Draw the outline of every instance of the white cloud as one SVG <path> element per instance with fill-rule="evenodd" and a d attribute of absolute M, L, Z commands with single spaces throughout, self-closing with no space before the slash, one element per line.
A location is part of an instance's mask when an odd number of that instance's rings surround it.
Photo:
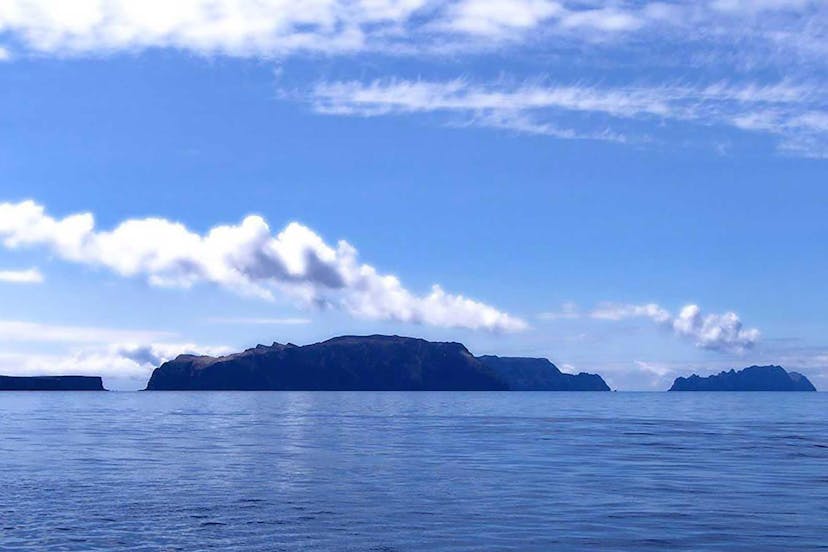
<path fill-rule="evenodd" d="M 467 124 L 508 129 L 523 133 L 546 134 L 561 138 L 584 138 L 628 142 L 624 132 L 611 131 L 610 125 L 629 130 L 636 121 L 688 123 L 701 127 L 716 127 L 758 132 L 775 137 L 781 150 L 815 157 L 828 156 L 828 101 L 820 85 L 781 81 L 773 83 L 741 82 L 717 82 L 695 86 L 680 83 L 603 87 L 580 84 L 531 83 L 511 84 L 501 81 L 490 84 L 476 84 L 463 79 L 436 81 L 385 79 L 366 82 L 356 81 L 322 82 L 313 87 L 307 99 L 315 111 L 322 114 L 364 117 L 421 113 L 442 113 L 462 117 Z M 578 128 L 561 127 L 562 121 Z"/>
<path fill-rule="evenodd" d="M 583 10 L 569 13 L 561 19 L 561 26 L 568 29 L 578 29 L 589 28 L 605 32 L 633 31 L 642 27 L 647 23 L 640 13 L 614 8 L 600 8 Z"/>
<path fill-rule="evenodd" d="M 817 5 L 819 0 L 713 0 L 709 3 L 713 9 L 725 12 L 730 12 L 740 14 L 756 14 L 765 11 L 795 11 L 802 10 Z"/>
<path fill-rule="evenodd" d="M 450 6 L 446 13 L 446 18 L 443 24 L 444 28 L 456 31 L 475 35 L 492 36 L 499 36 L 515 31 L 521 31 L 532 28 L 551 17 L 564 12 L 560 3 L 546 0 L 516 0 L 509 2 L 505 2 L 498 0 L 464 0 Z"/>
<path fill-rule="evenodd" d="M 479 111 L 512 112 L 554 108 L 572 111 L 599 112 L 619 117 L 632 117 L 640 115 L 666 115 L 670 113 L 669 101 L 687 93 L 676 89 L 633 87 L 614 89 L 603 89 L 581 86 L 548 86 L 529 84 L 511 86 L 500 83 L 490 86 L 473 84 L 463 79 L 444 81 L 417 81 L 394 79 L 368 82 L 350 81 L 320 83 L 313 89 L 311 98 L 315 108 L 319 113 L 369 116 L 391 114 L 442 111 Z"/>
<path fill-rule="evenodd" d="M 206 346 L 189 343 L 159 343 L 143 344 L 126 343 L 110 345 L 106 349 L 107 355 L 129 360 L 142 367 L 155 367 L 182 354 L 190 354 L 216 356 L 229 354 L 232 350 L 225 346 Z"/>
<path fill-rule="evenodd" d="M 19 284 L 38 284 L 44 282 L 44 278 L 41 272 L 35 268 L 24 270 L 0 270 L 0 282 Z"/>
<path fill-rule="evenodd" d="M 671 317 L 670 313 L 655 303 L 641 305 L 615 304 L 610 304 L 604 305 L 594 310 L 590 314 L 591 318 L 616 321 L 629 318 L 642 317 L 648 318 L 659 323 L 664 323 L 670 321 Z"/>
<path fill-rule="evenodd" d="M 157 0 L 76 0 L 70 3 L 59 0 L 1 0 L 0 5 L 0 33 L 7 32 L 26 48 L 36 52 L 63 55 L 96 54 L 158 48 L 175 48 L 203 54 L 224 54 L 238 56 L 280 56 L 298 52 L 347 53 L 401 49 L 427 49 L 431 46 L 453 42 L 474 48 L 482 45 L 473 39 L 525 39 L 530 31 L 541 29 L 548 34 L 578 32 L 587 40 L 609 33 L 634 31 L 652 22 L 648 14 L 659 10 L 639 10 L 631 3 L 619 2 L 613 7 L 594 8 L 577 1 L 523 0 L 450 0 L 442 3 L 431 0 L 179 0 L 172 2 Z"/>
<path fill-rule="evenodd" d="M 140 345 L 132 343 L 122 343 L 90 347 L 85 347 L 61 354 L 0 353 L 0 374 L 16 376 L 69 375 L 99 376 L 103 378 L 105 387 L 136 389 L 143 388 L 154 368 L 180 354 L 221 355 L 231 352 L 227 347 L 204 346 L 188 343 L 157 343 Z"/>
<path fill-rule="evenodd" d="M 170 48 L 205 55 L 224 55 L 278 59 L 297 54 L 408 56 L 478 53 L 507 48 L 529 61 L 556 59 L 566 64 L 589 66 L 600 81 L 617 82 L 618 75 L 631 70 L 626 60 L 635 60 L 634 71 L 664 83 L 622 86 L 562 84 L 547 86 L 471 85 L 462 81 L 430 82 L 394 81 L 327 83 L 315 88 L 313 102 L 320 113 L 372 115 L 445 111 L 459 113 L 471 124 L 555 137 L 633 142 L 649 141 L 649 137 L 631 138 L 629 129 L 610 129 L 607 121 L 591 116 L 597 113 L 611 118 L 691 121 L 702 126 L 726 126 L 774 136 L 782 153 L 817 158 L 828 157 L 828 132 L 820 121 L 827 116 L 825 72 L 828 55 L 828 4 L 815 0 L 709 0 L 700 2 L 543 0 L 187 0 L 168 1 L 154 0 L 0 0 L 0 36 L 18 59 L 29 54 L 62 56 L 97 56 L 157 48 Z M 807 86 L 793 87 L 794 100 L 767 96 L 760 83 L 739 84 L 734 96 L 710 95 L 711 90 L 663 81 L 712 74 L 738 79 L 750 75 L 764 83 L 770 75 L 781 75 L 783 88 L 792 79 L 811 78 Z M 582 121 L 565 123 L 545 109 L 583 113 Z M 9 53 L 0 45 L 0 61 Z"/>
<path fill-rule="evenodd" d="M 404 23 L 425 4 L 424 0 L 269 0 L 260 1 L 238 0 L 177 0 L 172 2 L 159 0 L 76 0 L 70 3 L 59 0 L 3 0 L 0 4 L 0 31 L 11 33 L 30 50 L 63 55 L 140 50 L 148 48 L 176 48 L 204 54 L 218 53 L 242 56 L 270 56 L 300 51 L 323 52 L 348 52 L 366 49 L 367 34 L 381 35 Z"/>
<path fill-rule="evenodd" d="M 702 315 L 700 308 L 695 305 L 686 305 L 672 323 L 674 331 L 679 335 L 693 339 L 698 347 L 716 350 L 731 350 L 740 351 L 753 347 L 759 338 L 760 332 L 756 329 L 745 329 L 737 315 L 732 312 L 717 314 Z"/>
<path fill-rule="evenodd" d="M 11 59 L 11 55 L 9 51 L 5 48 L 2 46 L 0 46 L 0 62 L 7 61 Z"/>
<path fill-rule="evenodd" d="M 697 347 L 724 352 L 742 352 L 753 347 L 759 341 L 760 333 L 757 329 L 746 329 L 737 315 L 731 311 L 721 314 L 703 314 L 697 305 L 690 304 L 683 307 L 675 317 L 670 311 L 655 303 L 635 304 L 604 303 L 591 310 L 582 310 L 573 302 L 563 304 L 559 310 L 541 313 L 536 316 L 542 320 L 577 319 L 587 318 L 595 320 L 618 321 L 637 318 L 649 319 L 658 325 L 671 329 L 676 336 L 692 340 Z"/>
<path fill-rule="evenodd" d="M 798 49 L 801 43 L 816 44 L 821 37 L 825 4 L 817 1 L 725 0 L 677 3 L 618 0 L 611 2 L 585 2 L 581 0 L 445 0 L 263 0 L 73 0 L 0 0 L 0 31 L 23 48 L 40 53 L 67 55 L 131 52 L 151 48 L 174 48 L 201 54 L 224 54 L 238 56 L 282 56 L 299 52 L 343 53 L 427 51 L 449 45 L 475 49 L 491 47 L 492 42 L 522 43 L 543 40 L 547 50 L 568 43 L 602 42 L 610 37 L 644 35 L 651 40 L 662 39 L 669 42 L 777 41 L 780 49 Z M 779 40 L 782 33 L 798 40 Z"/>
<path fill-rule="evenodd" d="M 218 324 L 243 325 L 303 325 L 310 324 L 311 320 L 307 318 L 266 318 L 244 317 L 213 317 L 208 319 L 209 322 Z"/>
<path fill-rule="evenodd" d="M 0 342 L 61 343 L 91 343 L 98 344 L 116 342 L 140 342 L 151 341 L 166 338 L 172 334 L 165 332 L 146 330 L 130 330 L 85 326 L 47 324 L 15 320 L 0 320 Z"/>
<path fill-rule="evenodd" d="M 109 231 L 96 230 L 93 214 L 77 214 L 58 219 L 47 215 L 43 207 L 29 200 L 19 203 L 0 203 L 0 237 L 7 248 L 46 247 L 63 260 L 106 268 L 126 277 L 144 277 L 151 285 L 186 288 L 201 282 L 210 282 L 239 293 L 270 299 L 276 294 L 288 296 L 304 305 L 337 308 L 361 318 L 391 320 L 447 327 L 509 331 L 525 329 L 525 322 L 484 303 L 446 292 L 436 285 L 427 294 L 419 296 L 406 289 L 395 276 L 378 272 L 374 267 L 359 262 L 356 249 L 344 240 L 332 247 L 310 229 L 298 223 L 291 223 L 274 236 L 265 220 L 258 216 L 248 216 L 240 224 L 216 226 L 203 235 L 192 232 L 182 224 L 159 218 L 128 219 Z"/>
<path fill-rule="evenodd" d="M 697 305 L 685 305 L 676 317 L 656 303 L 642 305 L 614 304 L 604 305 L 590 312 L 591 318 L 616 321 L 632 318 L 645 318 L 670 328 L 678 336 L 692 340 L 697 347 L 724 352 L 741 352 L 754 346 L 760 338 L 760 332 L 756 329 L 745 329 L 737 314 L 730 312 L 722 314 L 703 314 Z"/>

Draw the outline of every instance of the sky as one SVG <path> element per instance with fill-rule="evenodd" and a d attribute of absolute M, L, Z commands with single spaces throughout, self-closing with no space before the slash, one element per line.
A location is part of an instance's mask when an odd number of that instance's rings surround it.
<path fill-rule="evenodd" d="M 598 372 L 617 390 L 664 390 L 678 375 L 705 374 L 756 364 L 777 364 L 804 373 L 822 390 L 828 383 L 828 3 L 808 0 L 701 0 L 696 2 L 496 0 L 180 0 L 175 2 L 110 0 L 0 0 L 0 374 L 101 374 L 110 389 L 142 389 L 154 366 L 181 353 L 221 354 L 275 341 L 305 344 L 344 334 L 398 334 L 465 343 L 473 353 L 547 357 L 565 372 Z"/>

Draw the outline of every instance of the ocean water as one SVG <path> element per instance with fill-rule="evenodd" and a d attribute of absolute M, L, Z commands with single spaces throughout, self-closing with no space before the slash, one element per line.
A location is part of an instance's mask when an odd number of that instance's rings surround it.
<path fill-rule="evenodd" d="M 516 550 L 746 550 L 828 550 L 828 393 L 270 393 L 0 393 L 0 550 L 351 550 L 355 551 Z"/>

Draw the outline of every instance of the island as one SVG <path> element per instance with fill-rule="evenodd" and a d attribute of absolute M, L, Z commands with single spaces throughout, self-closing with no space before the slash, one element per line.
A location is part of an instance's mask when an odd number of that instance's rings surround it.
<path fill-rule="evenodd" d="M 513 357 L 488 356 L 477 357 L 483 364 L 494 371 L 497 377 L 507 383 L 509 390 L 518 391 L 611 391 L 600 375 L 586 373 L 572 374 L 563 373 L 551 362 L 545 358 Z"/>
<path fill-rule="evenodd" d="M 105 391 L 101 377 L 83 376 L 0 376 L 0 391 Z"/>
<path fill-rule="evenodd" d="M 373 335 L 369 336 L 343 336 L 304 346 L 275 343 L 269 346 L 260 345 L 242 352 L 220 357 L 182 355 L 155 368 L 145 390 L 305 390 L 370 391 L 469 391 L 544 390 L 610 390 L 599 376 L 586 374 L 572 375 L 562 373 L 551 363 L 529 358 L 526 367 L 508 368 L 519 364 L 521 359 L 490 357 L 475 357 L 463 344 L 455 342 L 433 342 L 411 337 Z"/>
<path fill-rule="evenodd" d="M 718 374 L 705 377 L 701 377 L 695 374 L 687 378 L 682 377 L 676 378 L 669 391 L 812 391 L 817 391 L 812 383 L 802 374 L 795 372 L 788 372 L 780 366 L 771 365 L 767 366 L 751 366 L 738 371 L 733 370 L 723 371 Z"/>

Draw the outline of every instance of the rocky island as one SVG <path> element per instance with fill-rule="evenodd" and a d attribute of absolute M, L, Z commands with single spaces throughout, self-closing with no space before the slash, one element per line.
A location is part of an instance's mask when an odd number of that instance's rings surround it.
<path fill-rule="evenodd" d="M 256 390 L 429 391 L 540 390 L 610 390 L 599 376 L 587 374 L 571 375 L 561 373 L 552 363 L 543 359 L 522 359 L 491 357 L 476 358 L 463 344 L 454 342 L 434 342 L 408 337 L 373 335 L 369 336 L 344 336 L 305 346 L 275 343 L 270 346 L 261 345 L 236 354 L 220 357 L 182 355 L 156 368 L 147 385 L 146 390 Z"/>
<path fill-rule="evenodd" d="M 105 391 L 101 377 L 77 376 L 0 376 L 0 391 Z"/>
<path fill-rule="evenodd" d="M 482 356 L 477 358 L 486 366 L 495 372 L 496 376 L 508 384 L 509 390 L 518 391 L 610 391 L 609 387 L 599 375 L 586 373 L 572 374 L 563 373 L 551 362 L 545 358 Z"/>
<path fill-rule="evenodd" d="M 669 391 L 817 391 L 812 383 L 802 374 L 795 372 L 788 372 L 780 366 L 753 366 L 737 371 L 733 370 L 721 372 L 704 378 L 694 374 L 688 378 L 680 377 L 675 380 Z"/>

